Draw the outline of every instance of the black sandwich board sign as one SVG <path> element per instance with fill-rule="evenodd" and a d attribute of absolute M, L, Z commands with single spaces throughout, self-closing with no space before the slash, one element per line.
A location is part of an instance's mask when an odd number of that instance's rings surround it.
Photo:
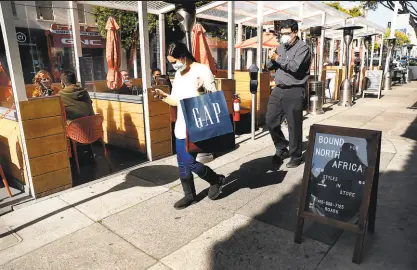
<path fill-rule="evenodd" d="M 359 264 L 361 260 L 361 254 L 366 226 L 369 232 L 374 232 L 376 210 L 381 144 L 381 132 L 377 131 L 320 125 L 313 125 L 310 129 L 308 149 L 306 153 L 306 160 L 296 226 L 295 243 L 301 243 L 304 219 L 308 219 L 356 233 L 357 237 L 352 261 Z"/>
<path fill-rule="evenodd" d="M 373 94 L 378 96 L 378 100 L 380 98 L 381 94 L 383 79 L 383 71 L 381 70 L 366 70 L 365 77 L 365 88 L 362 95 L 364 98 L 365 94 Z"/>

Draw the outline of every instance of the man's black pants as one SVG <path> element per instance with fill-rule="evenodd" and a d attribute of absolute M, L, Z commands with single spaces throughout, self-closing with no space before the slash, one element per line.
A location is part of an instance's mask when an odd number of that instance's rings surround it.
<path fill-rule="evenodd" d="M 305 87 L 301 86 L 295 86 L 293 87 L 285 88 L 275 87 L 270 96 L 267 109 L 266 118 L 266 123 L 269 129 L 273 141 L 276 148 L 276 154 L 281 155 L 288 145 L 289 147 L 289 153 L 292 158 L 302 158 L 302 136 L 303 106 L 305 94 Z M 281 129 L 281 125 L 285 117 L 286 121 L 287 119 L 289 134 L 289 143 L 286 139 Z"/>

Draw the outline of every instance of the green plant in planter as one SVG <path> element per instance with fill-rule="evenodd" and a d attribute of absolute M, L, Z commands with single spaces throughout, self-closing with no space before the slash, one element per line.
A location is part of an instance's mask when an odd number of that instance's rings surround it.
<path fill-rule="evenodd" d="M 409 62 L 409 66 L 417 66 L 417 59 L 411 59 Z"/>

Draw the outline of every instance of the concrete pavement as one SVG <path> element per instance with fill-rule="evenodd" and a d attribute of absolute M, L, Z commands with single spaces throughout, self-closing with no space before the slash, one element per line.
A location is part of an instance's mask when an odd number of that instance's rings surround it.
<path fill-rule="evenodd" d="M 196 178 L 196 189 L 203 199 L 199 203 L 180 211 L 173 209 L 173 203 L 183 195 L 178 178 L 175 156 L 137 167 L 127 172 L 63 192 L 47 198 L 24 204 L 12 212 L 0 217 L 0 269 L 282 269 L 417 269 L 417 201 L 414 194 L 417 189 L 417 130 L 416 109 L 406 109 L 417 101 L 417 81 L 405 85 L 393 87 L 393 91 L 384 91 L 381 100 L 371 97 L 361 99 L 352 107 L 326 106 L 326 114 L 314 116 L 308 115 L 304 123 L 304 136 L 308 135 L 309 128 L 313 123 L 379 130 L 383 131 L 379 190 L 375 233 L 366 237 L 362 264 L 356 265 L 351 262 L 355 238 L 353 234 L 312 222 L 306 222 L 303 243 L 299 246 L 293 240 L 303 166 L 289 170 L 283 165 L 279 171 L 270 169 L 270 157 L 274 152 L 269 134 L 260 130 L 255 141 L 250 140 L 248 135 L 238 138 L 239 147 L 234 151 L 217 158 L 208 165 L 218 172 L 228 176 L 221 200 L 211 201 L 205 196 L 209 184 Z"/>

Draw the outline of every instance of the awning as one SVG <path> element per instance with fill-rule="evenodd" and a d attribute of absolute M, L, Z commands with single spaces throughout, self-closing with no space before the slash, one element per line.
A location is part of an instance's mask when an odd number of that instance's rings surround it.
<path fill-rule="evenodd" d="M 368 27 L 368 31 L 372 31 L 376 33 L 383 33 L 386 29 L 363 18 L 352 18 L 345 13 L 318 1 L 264 1 L 263 10 L 263 21 L 266 22 L 278 20 L 293 19 L 302 22 L 301 28 L 302 32 L 308 32 L 310 27 L 315 26 L 323 26 L 334 29 L 338 28 L 346 21 L 348 25 L 353 21 L 357 24 Z M 257 1 L 235 1 L 234 13 L 235 19 L 235 23 L 253 27 L 257 26 Z M 228 10 L 227 5 L 228 1 L 212 1 L 196 9 L 196 17 L 215 21 L 228 22 Z M 126 10 L 137 12 L 138 8 L 137 1 L 76 1 L 79 3 L 96 6 L 100 6 L 117 9 Z M 149 13 L 158 15 L 167 13 L 175 9 L 175 4 L 160 1 L 146 1 Z M 342 39 L 342 31 L 338 30 L 336 31 L 326 30 L 324 35 L 328 38 L 336 39 Z M 361 34 L 364 30 L 359 30 L 354 32 L 355 36 Z M 322 23 L 324 14 L 325 14 L 325 24 Z"/>
<path fill-rule="evenodd" d="M 277 48 L 279 45 L 277 38 L 274 34 L 264 32 L 263 35 L 262 41 L 263 48 Z M 241 48 L 239 49 L 248 48 L 257 48 L 258 41 L 258 37 L 254 37 L 235 45 L 235 48 Z"/>
<path fill-rule="evenodd" d="M 68 27 L 69 26 L 64 25 L 52 24 L 50 31 L 52 35 L 53 39 L 53 48 L 71 48 L 74 46 L 74 42 L 72 32 Z M 84 29 L 84 27 L 80 27 L 80 36 L 81 44 L 82 48 L 105 48 L 105 40 L 101 37 L 100 33 L 89 28 Z M 82 31 L 86 29 L 88 31 Z"/>

